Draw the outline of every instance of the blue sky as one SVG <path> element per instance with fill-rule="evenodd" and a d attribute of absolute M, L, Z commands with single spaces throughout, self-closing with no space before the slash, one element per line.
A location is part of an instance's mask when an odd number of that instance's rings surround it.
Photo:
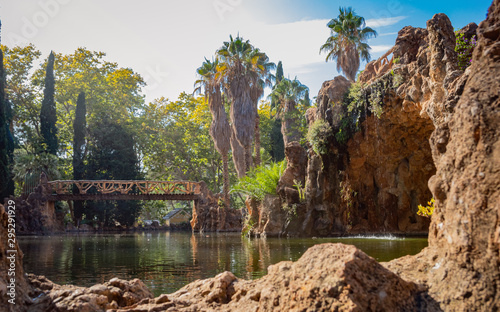
<path fill-rule="evenodd" d="M 455 28 L 460 28 L 471 22 L 478 23 L 484 19 L 491 0 L 464 1 L 390 0 L 384 1 L 266 0 L 141 0 L 0 0 L 0 17 L 2 21 L 2 43 L 11 47 L 17 44 L 33 43 L 47 56 L 50 51 L 69 53 L 82 46 L 92 50 L 107 52 L 107 60 L 116 62 L 123 67 L 130 67 L 143 76 L 148 84 L 144 91 L 147 102 L 161 96 L 176 99 L 181 91 L 192 92 L 197 70 L 205 57 L 210 58 L 228 37 L 237 33 L 268 54 L 272 62 L 283 61 L 285 76 L 296 77 L 310 88 L 311 98 L 316 95 L 323 81 L 331 79 L 337 75 L 335 62 L 324 63 L 325 55 L 319 55 L 319 47 L 330 34 L 325 22 L 338 15 L 338 6 L 352 6 L 360 16 L 365 17 L 368 25 L 377 30 L 380 36 L 368 42 L 372 47 L 372 59 L 378 58 L 394 44 L 398 31 L 405 26 L 425 27 L 426 21 L 438 12 L 447 14 Z"/>

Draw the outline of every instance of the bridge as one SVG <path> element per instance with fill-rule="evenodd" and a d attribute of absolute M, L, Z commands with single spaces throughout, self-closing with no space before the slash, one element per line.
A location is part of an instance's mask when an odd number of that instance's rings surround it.
<path fill-rule="evenodd" d="M 42 181 L 48 201 L 52 202 L 57 201 L 66 201 L 70 200 L 74 201 L 95 200 L 197 200 L 200 195 L 201 185 L 199 182 L 183 181 L 162 181 L 124 180 L 66 180 L 46 181 Z"/>

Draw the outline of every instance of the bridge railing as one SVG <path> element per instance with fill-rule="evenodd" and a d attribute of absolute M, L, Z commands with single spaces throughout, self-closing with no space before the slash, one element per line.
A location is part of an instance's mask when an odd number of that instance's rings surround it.
<path fill-rule="evenodd" d="M 57 195 L 63 195 L 78 194 L 82 195 L 91 194 L 124 194 L 131 195 L 135 194 L 140 195 L 164 195 L 173 194 L 196 195 L 200 193 L 200 185 L 198 182 L 184 181 L 156 181 L 122 180 L 58 180 L 54 181 L 49 181 L 47 185 L 51 193 Z"/>

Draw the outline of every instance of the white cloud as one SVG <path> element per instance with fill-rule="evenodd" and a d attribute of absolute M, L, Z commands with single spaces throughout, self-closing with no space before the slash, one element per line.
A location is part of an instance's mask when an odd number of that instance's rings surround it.
<path fill-rule="evenodd" d="M 399 33 L 397 32 L 389 32 L 391 33 L 386 33 L 378 34 L 379 37 L 386 36 L 396 35 Z"/>
<path fill-rule="evenodd" d="M 375 53 L 381 52 L 385 52 L 392 48 L 394 46 L 392 45 L 372 45 L 371 48 L 370 52 Z"/>
<path fill-rule="evenodd" d="M 396 24 L 401 21 L 407 18 L 407 16 L 397 16 L 395 17 L 384 18 L 374 19 L 367 19 L 366 21 L 366 25 L 373 28 L 386 26 L 390 26 Z"/>

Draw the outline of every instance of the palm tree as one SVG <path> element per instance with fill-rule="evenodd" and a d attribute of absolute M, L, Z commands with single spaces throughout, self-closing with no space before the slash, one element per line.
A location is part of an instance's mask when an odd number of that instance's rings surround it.
<path fill-rule="evenodd" d="M 228 121 L 222 98 L 220 79 L 219 78 L 220 75 L 217 69 L 219 63 L 217 59 L 212 62 L 206 59 L 201 66 L 196 71 L 201 78 L 194 83 L 196 88 L 194 92 L 200 92 L 202 87 L 204 89 L 205 97 L 208 101 L 210 110 L 212 115 L 212 122 L 210 128 L 210 134 L 214 142 L 217 151 L 221 154 L 223 163 L 223 194 L 225 207 L 230 208 L 229 189 L 229 179 L 228 154 L 230 147 L 231 128 Z M 219 211 L 219 228 L 223 229 L 225 225 L 225 211 Z"/>
<path fill-rule="evenodd" d="M 252 52 L 251 58 L 257 57 L 258 59 L 256 65 L 253 72 L 251 72 L 251 76 L 253 77 L 251 95 L 252 100 L 256 111 L 255 130 L 255 142 L 254 146 L 255 154 L 255 166 L 260 166 L 261 162 L 260 151 L 261 147 L 260 140 L 260 130 L 259 126 L 260 118 L 258 114 L 258 101 L 262 96 L 264 92 L 264 87 L 272 87 L 272 84 L 275 78 L 270 72 L 277 66 L 274 63 L 270 62 L 268 56 L 257 48 L 255 48 Z"/>
<path fill-rule="evenodd" d="M 320 53 L 324 52 L 328 52 L 326 60 L 337 60 L 337 71 L 344 73 L 348 80 L 355 81 L 355 77 L 360 65 L 360 58 L 368 63 L 370 59 L 370 47 L 366 42 L 369 38 L 377 36 L 377 32 L 369 27 L 365 27 L 365 19 L 357 15 L 351 7 L 345 8 L 339 7 L 340 13 L 338 17 L 329 21 L 327 25 L 331 30 L 331 35 L 324 44 L 320 47 Z"/>
<path fill-rule="evenodd" d="M 285 146 L 290 142 L 300 140 L 300 135 L 299 126 L 297 123 L 297 103 L 303 99 L 308 89 L 305 85 L 301 84 L 299 80 L 296 79 L 292 80 L 284 78 L 277 84 L 270 95 L 271 99 L 277 104 L 276 108 L 276 117 L 282 120 L 281 133 L 282 131 Z"/>
<path fill-rule="evenodd" d="M 235 137 L 238 142 L 244 149 L 244 156 L 245 172 L 249 171 L 252 163 L 251 156 L 252 155 L 251 148 L 255 132 L 255 121 L 257 112 L 253 103 L 252 91 L 252 87 L 256 80 L 254 71 L 260 58 L 252 53 L 254 49 L 248 40 L 244 40 L 239 36 L 234 39 L 230 35 L 230 41 L 223 43 L 223 46 L 216 52 L 221 61 L 218 69 L 224 82 L 224 87 L 232 101 L 230 113 L 231 123 Z M 237 146 L 235 141 L 233 145 Z"/>

